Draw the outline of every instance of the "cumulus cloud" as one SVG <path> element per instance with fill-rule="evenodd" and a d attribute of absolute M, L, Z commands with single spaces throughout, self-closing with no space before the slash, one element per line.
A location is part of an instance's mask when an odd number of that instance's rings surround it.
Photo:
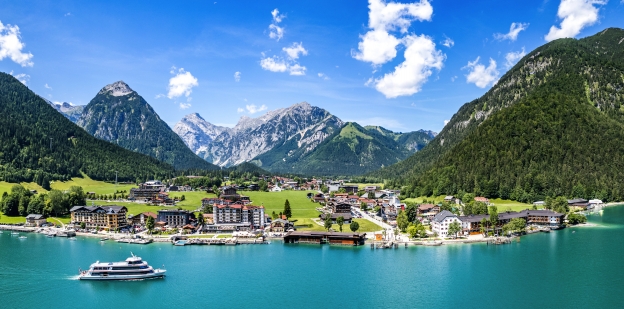
<path fill-rule="evenodd" d="M 44 86 L 47 90 L 48 89 L 52 90 L 52 87 L 50 86 L 46 83 Z"/>
<path fill-rule="evenodd" d="M 284 72 L 288 69 L 288 65 L 285 60 L 275 56 L 271 57 L 269 57 L 262 59 L 261 58 L 260 64 L 263 69 L 266 70 L 273 72 Z"/>
<path fill-rule="evenodd" d="M 237 113 L 241 113 L 244 112 L 244 109 L 239 107 L 238 109 L 237 107 Z"/>
<path fill-rule="evenodd" d="M 505 57 L 506 61 L 506 67 L 509 68 L 516 64 L 516 63 L 526 55 L 525 48 L 523 47 L 521 51 L 507 53 Z"/>
<path fill-rule="evenodd" d="M 279 14 L 279 11 L 276 7 L 271 13 L 273 18 L 272 22 L 269 27 L 269 37 L 278 41 L 283 37 L 284 33 L 284 28 L 277 25 L 286 17 L 283 15 Z"/>
<path fill-rule="evenodd" d="M 561 38 L 574 37 L 579 34 L 582 29 L 588 26 L 592 25 L 598 21 L 599 8 L 596 6 L 605 5 L 608 1 L 598 0 L 562 0 L 559 6 L 557 14 L 558 18 L 562 19 L 560 27 L 555 26 L 551 26 L 549 33 L 545 37 L 546 42 Z"/>
<path fill-rule="evenodd" d="M 396 48 L 400 42 L 396 37 L 383 30 L 373 30 L 368 32 L 364 35 L 360 36 L 361 40 L 358 44 L 358 48 L 359 52 L 353 52 L 352 55 L 355 59 L 366 62 L 370 62 L 374 65 L 381 65 L 395 58 L 397 53 Z"/>
<path fill-rule="evenodd" d="M 300 54 L 303 55 L 307 55 L 308 51 L 304 48 L 301 42 L 299 43 L 295 42 L 289 47 L 284 47 L 282 50 L 287 54 L 290 59 L 298 59 Z"/>
<path fill-rule="evenodd" d="M 293 64 L 288 67 L 289 73 L 291 75 L 300 76 L 305 75 L 305 71 L 308 69 L 304 66 L 302 66 L 298 64 Z"/>
<path fill-rule="evenodd" d="M 16 25 L 13 26 L 9 24 L 5 26 L 0 20 L 0 60 L 7 58 L 24 67 L 28 66 L 33 67 L 32 57 L 34 56 L 30 53 L 21 52 L 25 45 L 21 40 L 21 37 L 19 27 Z"/>
<path fill-rule="evenodd" d="M 369 0 L 369 31 L 365 34 L 360 36 L 361 40 L 358 44 L 358 51 L 352 51 L 352 56 L 358 60 L 371 63 L 375 68 L 392 60 L 397 56 L 397 48 L 400 44 L 405 46 L 404 57 L 404 62 L 395 67 L 394 72 L 386 74 L 380 78 L 367 80 L 366 86 L 374 83 L 375 89 L 382 93 L 388 98 L 395 98 L 399 96 L 411 95 L 418 92 L 431 74 L 433 68 L 441 69 L 446 55 L 435 49 L 435 44 L 431 38 L 425 35 L 405 34 L 413 21 L 430 21 L 434 10 L 428 0 L 422 0 L 418 2 L 405 4 L 380 0 Z M 455 43 L 448 37 L 443 43 L 450 47 Z M 403 37 L 395 36 L 398 31 Z"/>
<path fill-rule="evenodd" d="M 480 57 L 477 57 L 475 61 L 471 62 L 468 62 L 467 66 L 462 69 L 471 69 L 467 77 L 467 83 L 473 83 L 480 88 L 484 88 L 491 84 L 495 84 L 498 79 L 499 73 L 496 68 L 497 66 L 496 61 L 490 58 L 490 62 L 487 68 L 483 64 L 479 63 Z"/>
<path fill-rule="evenodd" d="M 444 126 L 446 126 L 450 121 L 451 120 L 444 120 Z"/>
<path fill-rule="evenodd" d="M 187 109 L 191 107 L 191 104 L 189 103 L 179 103 L 180 110 L 181 109 Z"/>
<path fill-rule="evenodd" d="M 501 33 L 496 33 L 494 34 L 494 38 L 498 40 L 506 40 L 515 41 L 517 38 L 520 32 L 527 29 L 529 25 L 529 23 L 517 23 L 513 22 L 510 27 L 510 31 L 509 32 L 505 34 Z"/>
<path fill-rule="evenodd" d="M 12 71 L 8 73 L 11 75 L 19 81 L 25 85 L 27 85 L 28 80 L 30 79 L 30 75 L 22 73 L 18 74 L 14 74 L 14 72 Z"/>
<path fill-rule="evenodd" d="M 172 71 L 176 75 L 169 80 L 168 92 L 167 97 L 171 99 L 179 97 L 184 95 L 188 98 L 192 92 L 192 88 L 198 86 L 198 82 L 196 78 L 190 73 L 181 68 L 175 73 L 175 66 Z"/>
<path fill-rule="evenodd" d="M 318 73 L 317 75 L 319 75 L 317 76 L 325 80 L 329 80 L 329 78 L 326 74 L 322 73 Z"/>
<path fill-rule="evenodd" d="M 254 114 L 261 111 L 267 110 L 267 106 L 265 105 L 264 104 L 259 107 L 258 107 L 254 104 L 250 104 L 252 105 L 246 105 L 245 107 L 246 109 L 249 114 Z"/>
<path fill-rule="evenodd" d="M 440 51 L 435 49 L 435 44 L 432 39 L 424 35 L 417 36 L 415 35 L 409 35 L 404 38 L 404 44 L 407 46 L 404 54 L 405 61 L 395 67 L 394 72 L 386 74 L 380 79 L 375 80 L 375 88 L 382 93 L 388 98 L 395 98 L 399 96 L 411 95 L 418 92 L 431 74 L 433 68 L 440 70 L 442 68 L 445 57 Z"/>
<path fill-rule="evenodd" d="M 453 46 L 454 46 L 454 41 L 448 37 L 445 37 L 445 41 L 444 39 L 441 43 L 442 45 L 447 47 L 450 48 Z"/>
<path fill-rule="evenodd" d="M 234 78 L 236 82 L 239 82 L 241 78 L 241 72 L 238 71 L 234 73 Z"/>

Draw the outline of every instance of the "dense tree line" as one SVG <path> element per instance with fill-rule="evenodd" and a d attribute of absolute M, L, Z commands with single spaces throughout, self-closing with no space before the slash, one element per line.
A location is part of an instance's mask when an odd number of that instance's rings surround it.
<path fill-rule="evenodd" d="M 12 216 L 25 216 L 29 214 L 61 215 L 68 214 L 70 209 L 75 206 L 84 206 L 86 203 L 86 195 L 81 187 L 77 186 L 72 186 L 69 190 L 65 192 L 57 190 L 52 190 L 45 194 L 41 194 L 35 195 L 21 185 L 14 185 L 10 193 L 4 192 L 0 204 L 0 209 L 5 215 Z"/>
<path fill-rule="evenodd" d="M 0 128 L 0 179 L 9 182 L 36 182 L 47 189 L 51 180 L 66 180 L 72 177 L 82 176 L 82 172 L 95 180 L 115 180 L 116 170 L 119 181 L 139 181 L 156 178 L 160 179 L 172 177 L 175 173 L 172 167 L 153 158 L 126 150 L 116 145 L 95 138 L 67 119 L 11 75 L 0 72 Z"/>

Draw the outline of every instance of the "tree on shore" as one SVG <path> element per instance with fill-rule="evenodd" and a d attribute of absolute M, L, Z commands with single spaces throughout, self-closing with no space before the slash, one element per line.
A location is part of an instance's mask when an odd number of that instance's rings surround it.
<path fill-rule="evenodd" d="M 287 218 L 288 219 L 292 217 L 292 212 L 290 204 L 287 198 L 284 205 L 284 209 L 283 213 Z"/>
<path fill-rule="evenodd" d="M 404 233 L 408 227 L 410 223 L 408 219 L 408 215 L 407 215 L 406 211 L 400 210 L 396 220 L 397 224 L 397 228 L 398 227 L 400 231 Z"/>
<path fill-rule="evenodd" d="M 341 232 L 343 231 L 344 217 L 340 216 L 341 217 L 338 217 L 336 221 L 339 226 L 340 233 Z"/>
<path fill-rule="evenodd" d="M 487 234 L 487 227 L 488 220 L 486 218 L 482 218 L 482 220 L 480 222 L 480 231 L 485 237 Z"/>
<path fill-rule="evenodd" d="M 492 226 L 494 233 L 496 233 L 496 229 L 498 222 L 498 214 L 497 207 L 495 206 L 490 206 L 489 209 L 489 220 L 490 226 Z"/>
<path fill-rule="evenodd" d="M 585 223 L 587 220 L 588 219 L 584 216 L 580 214 L 576 213 L 570 213 L 568 216 L 568 222 L 573 225 L 581 223 Z"/>
<path fill-rule="evenodd" d="M 458 221 L 453 221 L 450 225 L 449 224 L 448 233 L 453 235 L 456 239 L 458 233 L 461 231 L 461 226 L 459 222 Z"/>
<path fill-rule="evenodd" d="M 414 223 L 417 221 L 417 217 L 418 213 L 417 205 L 413 203 L 407 203 L 407 205 L 405 211 L 407 216 L 408 222 L 413 223 Z"/>
<path fill-rule="evenodd" d="M 155 221 L 153 217 L 149 216 L 148 216 L 146 220 L 145 226 L 146 228 L 149 232 L 151 234 L 153 230 L 155 225 Z"/>
<path fill-rule="evenodd" d="M 203 213 L 199 213 L 197 217 L 198 227 L 203 227 L 205 223 L 205 219 L 204 218 Z"/>
<path fill-rule="evenodd" d="M 357 232 L 355 231 L 359 230 L 359 223 L 355 221 L 351 221 L 353 222 L 350 225 L 350 230 L 353 232 Z"/>
<path fill-rule="evenodd" d="M 331 227 L 332 227 L 332 223 L 331 214 L 326 214 L 325 220 L 324 223 L 324 227 L 328 232 Z"/>

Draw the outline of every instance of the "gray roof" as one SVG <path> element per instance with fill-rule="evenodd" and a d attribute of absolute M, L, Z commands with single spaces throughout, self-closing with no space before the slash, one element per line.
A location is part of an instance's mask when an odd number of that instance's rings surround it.
<path fill-rule="evenodd" d="M 480 222 L 483 218 L 488 219 L 489 219 L 489 215 L 484 214 L 480 214 L 478 215 L 460 216 L 459 219 L 463 222 Z"/>
<path fill-rule="evenodd" d="M 433 221 L 437 222 L 441 222 L 447 217 L 453 216 L 456 217 L 456 215 L 447 210 L 444 210 L 439 213 L 433 218 Z"/>
<path fill-rule="evenodd" d="M 79 210 L 84 209 L 88 211 L 93 212 L 99 209 L 105 210 L 109 213 L 117 213 L 121 211 L 123 209 L 127 210 L 128 209 L 124 206 L 75 206 L 70 209 L 70 213 Z"/>
<path fill-rule="evenodd" d="M 37 220 L 44 219 L 45 217 L 44 215 L 40 214 L 30 214 L 26 216 L 26 219 L 32 219 Z"/>

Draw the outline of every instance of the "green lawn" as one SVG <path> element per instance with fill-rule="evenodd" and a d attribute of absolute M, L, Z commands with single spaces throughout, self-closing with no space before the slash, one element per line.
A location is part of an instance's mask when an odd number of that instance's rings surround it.
<path fill-rule="evenodd" d="M 421 204 L 425 199 L 430 202 L 432 200 L 436 201 L 435 202 L 435 203 L 439 203 L 443 201 L 445 197 L 444 195 L 439 195 L 441 196 L 437 196 L 427 197 L 423 196 L 415 198 L 411 198 L 401 199 L 402 202 L 407 202 Z"/>
<path fill-rule="evenodd" d="M 169 195 L 171 198 L 185 196 L 185 200 L 180 202 L 176 206 L 186 207 L 184 206 L 193 207 L 196 209 L 201 208 L 201 199 L 211 197 L 217 197 L 211 193 L 207 193 L 204 191 L 193 191 L 191 192 L 169 192 Z"/>
<path fill-rule="evenodd" d="M 0 213 L 1 215 L 0 220 L 0 224 L 10 224 L 25 223 L 26 221 L 25 217 L 19 216 L 7 216 L 3 214 Z M 69 223 L 71 218 L 69 216 L 65 217 L 59 217 L 49 218 L 47 221 L 56 224 L 60 223 L 57 221 L 60 221 L 65 224 Z"/>
<path fill-rule="evenodd" d="M 373 186 L 373 185 L 378 187 L 379 188 L 383 189 L 383 183 L 347 183 L 344 185 L 358 185 L 358 188 L 361 189 L 362 189 L 367 186 Z"/>
<path fill-rule="evenodd" d="M 113 194 L 116 190 L 129 192 L 131 188 L 135 188 L 138 187 L 134 184 L 118 184 L 100 181 L 93 180 L 86 176 L 82 178 L 73 177 L 71 181 L 60 182 L 62 181 L 54 181 L 50 184 L 52 189 L 63 190 L 61 191 L 67 190 L 72 186 L 81 186 L 85 192 L 94 192 L 98 194 Z"/>
<path fill-rule="evenodd" d="M 281 192 L 270 192 L 248 191 L 241 191 L 239 193 L 250 197 L 253 205 L 261 206 L 262 204 L 265 208 L 265 213 L 269 215 L 274 211 L 278 213 L 283 211 L 285 200 L 288 199 L 291 207 L 293 217 L 290 219 L 305 218 L 316 218 L 320 214 L 314 208 L 321 206 L 317 203 L 313 203 L 306 197 L 307 193 L 314 193 L 317 191 L 296 191 L 286 190 Z"/>
<path fill-rule="evenodd" d="M 42 188 L 42 187 L 35 183 L 28 183 L 22 182 L 20 184 L 29 190 L 36 190 L 39 192 L 46 192 L 48 191 Z M 11 192 L 11 188 L 16 184 L 14 183 L 9 183 L 4 181 L 0 181 L 0 195 L 4 192 L 10 193 Z"/>
<path fill-rule="evenodd" d="M 358 232 L 372 232 L 382 230 L 383 228 L 374 223 L 369 221 L 365 219 L 354 219 L 360 226 Z M 299 231 L 325 231 L 324 226 L 319 225 L 315 223 L 308 219 L 308 220 L 304 221 L 308 224 L 312 224 L 312 227 L 300 228 L 296 229 Z M 351 232 L 350 227 L 349 229 L 349 224 L 343 224 L 343 232 Z M 339 225 L 333 223 L 332 227 L 335 231 L 339 231 Z M 300 225 L 300 222 L 297 222 L 296 225 Z"/>
<path fill-rule="evenodd" d="M 514 211 L 519 211 L 527 209 L 532 209 L 533 205 L 519 202 L 511 200 L 505 200 L 499 198 L 495 199 L 490 199 L 490 203 L 496 206 L 499 213 L 501 212 L 505 212 L 509 210 Z M 409 198 L 402 200 L 403 202 L 422 203 L 424 199 L 427 199 L 428 201 L 435 200 L 436 203 L 442 202 L 445 196 L 441 195 L 434 197 L 427 197 Z"/>

